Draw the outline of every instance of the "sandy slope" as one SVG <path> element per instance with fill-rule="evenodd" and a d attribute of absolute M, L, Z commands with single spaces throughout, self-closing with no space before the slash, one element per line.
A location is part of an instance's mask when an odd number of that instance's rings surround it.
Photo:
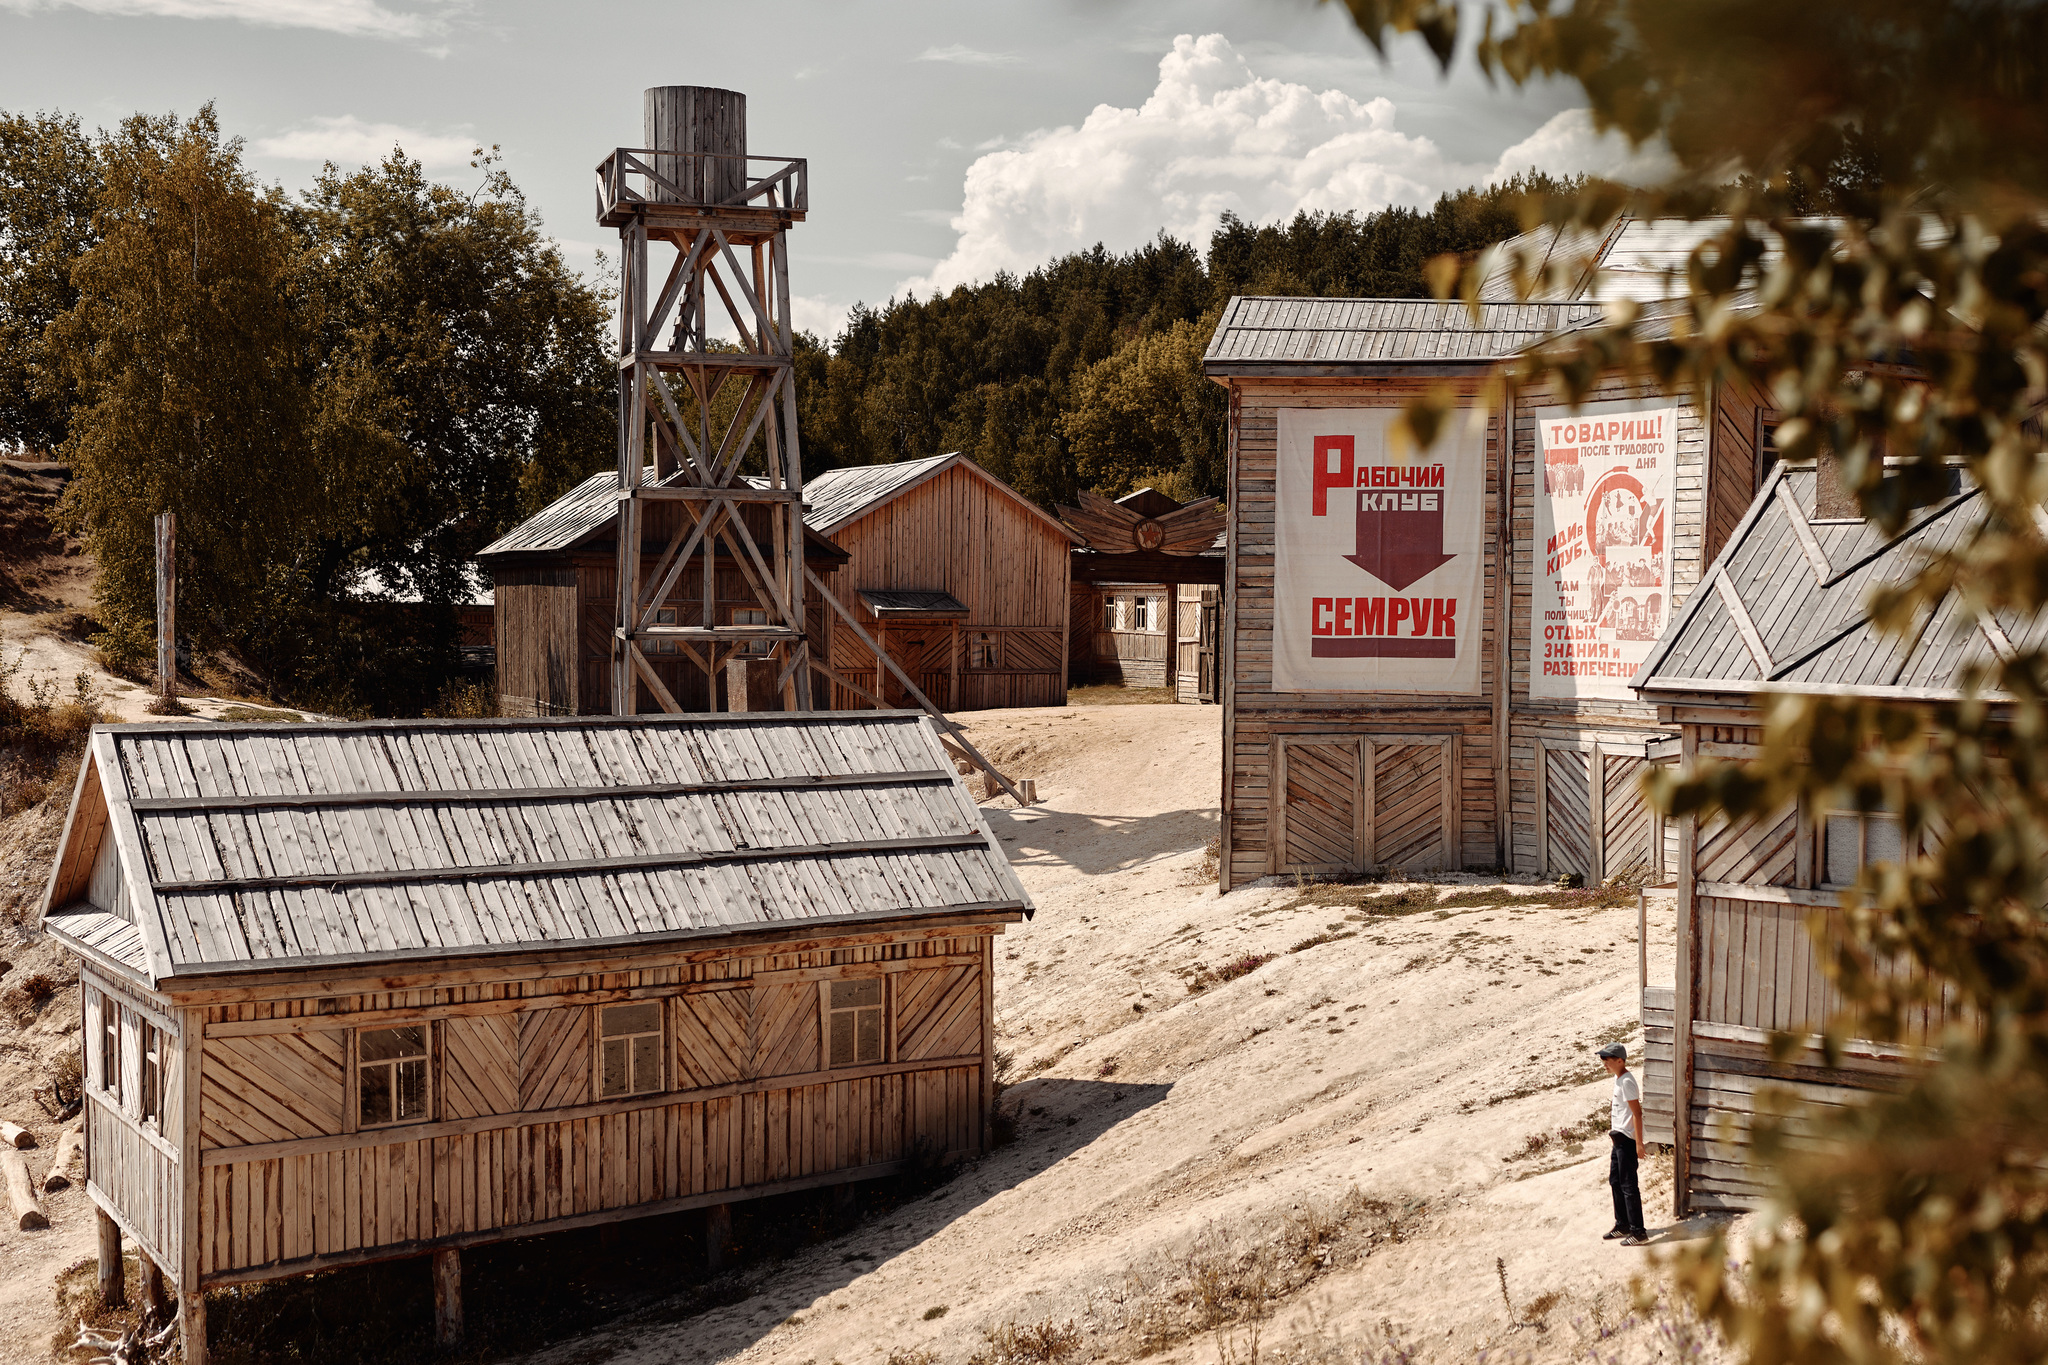
<path fill-rule="evenodd" d="M 895 1350 L 930 1349 L 941 1362 L 965 1362 L 990 1326 L 1072 1320 L 1083 1339 L 1076 1360 L 1135 1356 L 1135 1323 L 1158 1320 L 1176 1285 L 1174 1262 L 1228 1240 L 1249 1255 L 1288 1217 L 1356 1190 L 1399 1211 L 1402 1241 L 1349 1241 L 1325 1272 L 1287 1299 L 1263 1327 L 1265 1357 L 1375 1359 L 1389 1332 L 1425 1359 L 1656 1359 L 1675 1349 L 1669 1324 L 1629 1320 L 1628 1284 L 1646 1256 L 1599 1239 L 1609 1223 L 1605 1138 L 1515 1159 L 1527 1139 L 1602 1111 L 1610 1086 L 1589 1053 L 1597 1040 L 1635 1041 L 1635 909 L 1428 908 L 1477 884 L 1417 888 L 1423 905 L 1379 914 L 1306 904 L 1291 884 L 1219 895 L 1201 877 L 1202 847 L 1216 829 L 1220 734 L 1215 708 L 1122 706 L 985 713 L 973 737 L 1014 775 L 1038 778 L 1041 806 L 989 808 L 1039 911 L 1000 942 L 996 998 L 1001 1042 L 1025 1076 L 1003 1099 L 1021 1119 L 1017 1138 L 924 1201 L 762 1274 L 753 1298 L 671 1327 L 618 1328 L 543 1353 L 541 1361 L 883 1362 Z M 1249 1344 L 1243 1330 L 1193 1335 L 1157 1360 L 1242 1359 Z M 1247 975 L 1191 994 L 1184 974 L 1254 952 L 1278 955 Z M 1552 1294 L 1543 1329 L 1508 1327 L 1497 1257 L 1517 1312 Z M 1654 1161 L 1645 1194 L 1654 1227 L 1670 1210 L 1669 1161 Z M 1652 917 L 1652 973 L 1669 979 L 1669 900 Z M 1350 935 L 1296 952 L 1287 949 L 1320 931 Z"/>

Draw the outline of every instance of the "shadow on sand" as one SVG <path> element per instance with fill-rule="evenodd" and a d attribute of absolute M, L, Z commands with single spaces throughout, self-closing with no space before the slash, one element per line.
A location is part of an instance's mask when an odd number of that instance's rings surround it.
<path fill-rule="evenodd" d="M 1068 866 L 1089 876 L 1121 872 L 1199 850 L 1221 829 L 1216 808 L 1183 809 L 1136 817 L 1092 814 L 1063 808 L 1052 800 L 1024 809 L 984 806 L 983 813 L 1016 867 Z"/>
<path fill-rule="evenodd" d="M 739 1202 L 732 1205 L 730 1268 L 714 1275 L 706 1269 L 704 1212 L 661 1215 L 601 1229 L 576 1230 L 475 1248 L 464 1253 L 462 1283 L 468 1339 L 453 1353 L 434 1346 L 430 1259 L 419 1257 L 208 1294 L 210 1358 L 217 1365 L 247 1365 L 284 1359 L 414 1365 L 425 1358 L 483 1363 L 531 1352 L 600 1330 L 633 1336 L 719 1308 L 743 1304 L 774 1284 L 775 1266 L 819 1243 L 839 1239 L 837 1259 L 807 1263 L 800 1292 L 804 1301 L 830 1293 L 929 1238 L 977 1206 L 1060 1162 L 1166 1096 L 1171 1086 L 1042 1077 L 1010 1086 L 999 1107 L 1015 1136 L 985 1157 L 948 1167 L 923 1167 L 889 1179 Z M 718 1326 L 734 1351 L 770 1332 L 781 1318 L 765 1305 L 753 1314 L 728 1314 Z"/>

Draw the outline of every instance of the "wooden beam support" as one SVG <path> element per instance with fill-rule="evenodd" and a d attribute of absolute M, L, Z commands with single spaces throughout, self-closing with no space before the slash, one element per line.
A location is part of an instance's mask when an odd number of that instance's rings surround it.
<path fill-rule="evenodd" d="M 447 1247 L 438 1249 L 432 1254 L 432 1271 L 436 1342 L 442 1349 L 451 1349 L 461 1345 L 464 1336 L 461 1248 Z"/>

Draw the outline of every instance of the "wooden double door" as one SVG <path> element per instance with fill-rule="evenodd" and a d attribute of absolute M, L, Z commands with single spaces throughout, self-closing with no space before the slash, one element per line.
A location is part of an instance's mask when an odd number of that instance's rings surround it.
<path fill-rule="evenodd" d="M 1459 745 L 1456 735 L 1323 735 L 1278 736 L 1275 782 L 1281 798 L 1276 802 L 1271 861 L 1273 872 L 1313 874 L 1359 873 L 1370 869 L 1446 870 L 1458 867 L 1456 770 Z"/>
<path fill-rule="evenodd" d="M 1618 875 L 1644 876 L 1661 884 L 1666 875 L 1666 823 L 1645 800 L 1640 783 L 1648 762 L 1641 744 L 1608 745 L 1601 742 L 1539 741 L 1543 864 L 1543 875 L 1579 874 L 1591 885 Z"/>

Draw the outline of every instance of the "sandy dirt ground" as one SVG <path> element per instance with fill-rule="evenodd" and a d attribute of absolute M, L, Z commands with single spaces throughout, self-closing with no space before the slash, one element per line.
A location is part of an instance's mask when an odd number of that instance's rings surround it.
<path fill-rule="evenodd" d="M 1016 1138 L 922 1201 L 754 1276 L 753 1296 L 677 1325 L 615 1328 L 539 1354 L 535 1363 L 739 1361 L 796 1365 L 999 1361 L 989 1331 L 1073 1324 L 1072 1359 L 1243 1360 L 1644 1360 L 1698 1358 L 1681 1315 L 1632 1310 L 1630 1284 L 1662 1249 L 1704 1234 L 1706 1225 L 1673 1226 L 1669 1156 L 1651 1158 L 1643 1191 L 1657 1246 L 1633 1251 L 1608 1240 L 1607 1140 L 1579 1126 L 1606 1109 L 1611 1085 L 1591 1052 L 1612 1039 L 1639 1049 L 1636 909 L 1552 904 L 1538 885 L 1512 887 L 1527 903 L 1486 905 L 1489 880 L 1467 876 L 1416 887 L 1306 888 L 1268 884 L 1219 896 L 1203 871 L 1204 847 L 1217 831 L 1221 720 L 1215 708 L 1160 705 L 1008 711 L 973 717 L 973 739 L 1012 775 L 1036 777 L 1041 804 L 1019 811 L 1005 798 L 987 806 L 1038 911 L 998 942 L 998 1046 L 1016 1059 L 1002 1108 L 1019 1119 Z M 1202 1329 L 1206 1303 L 1266 1271 L 1280 1284 L 1260 1322 Z M 1671 897 L 1652 895 L 1650 970 L 1654 981 L 1671 975 Z M 1214 977 L 1228 963 L 1271 953 L 1272 959 L 1229 981 Z M 1336 1229 L 1300 1253 L 1303 1224 Z"/>

